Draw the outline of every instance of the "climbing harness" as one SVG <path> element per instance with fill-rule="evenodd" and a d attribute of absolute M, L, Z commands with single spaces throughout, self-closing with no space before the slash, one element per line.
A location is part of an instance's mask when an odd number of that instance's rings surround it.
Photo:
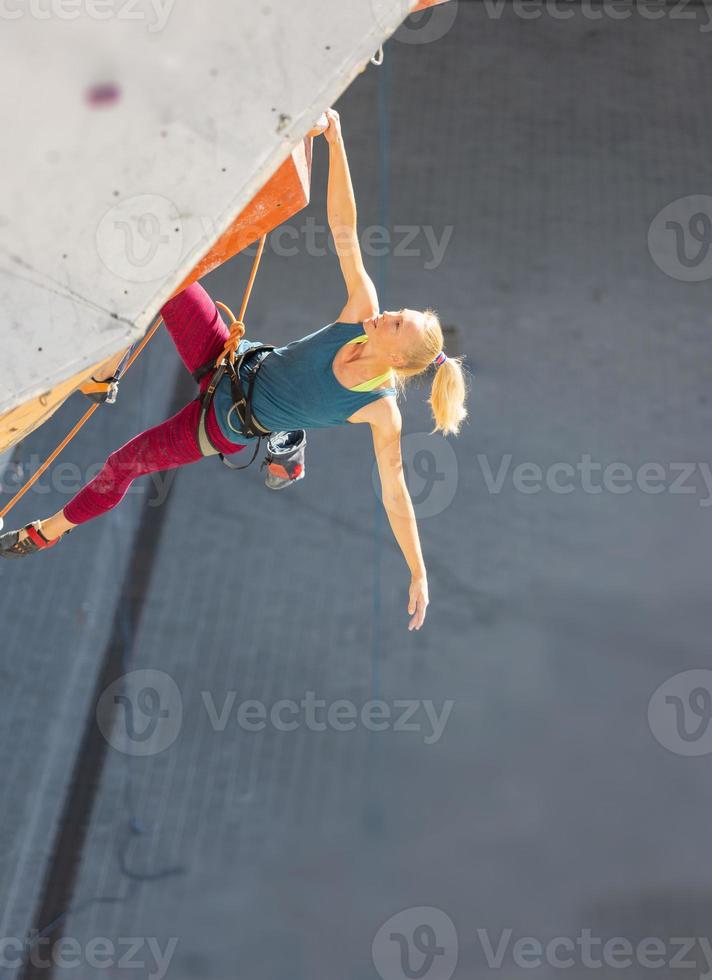
<path fill-rule="evenodd" d="M 261 425 L 252 412 L 252 396 L 256 377 L 261 365 L 274 347 L 270 345 L 256 344 L 243 352 L 232 366 L 226 358 L 215 370 L 213 360 L 203 365 L 192 374 L 198 384 L 208 373 L 213 372 L 210 383 L 200 397 L 201 408 L 197 426 L 197 440 L 203 456 L 218 455 L 223 464 L 236 470 L 248 468 L 255 460 L 259 452 L 263 438 L 267 438 L 267 451 L 260 468 L 268 467 L 265 482 L 270 489 L 280 489 L 302 478 L 305 472 L 305 457 L 306 433 L 302 429 L 286 432 L 272 432 Z M 254 451 L 248 463 L 241 466 L 234 464 L 213 444 L 207 431 L 206 420 L 216 389 L 226 372 L 230 377 L 232 396 L 232 405 L 227 419 L 234 414 L 237 421 L 237 427 L 230 425 L 247 438 L 258 440 Z M 246 390 L 241 376 L 243 365 L 248 378 Z M 222 304 L 217 304 L 231 315 L 231 311 Z"/>
<path fill-rule="evenodd" d="M 275 348 L 269 345 L 255 345 L 242 353 L 237 360 L 232 362 L 227 357 L 215 370 L 213 360 L 194 371 L 193 376 L 198 383 L 208 372 L 213 371 L 211 381 L 199 398 L 201 405 L 197 428 L 197 440 L 203 456 L 218 455 L 223 463 L 231 469 L 244 469 L 254 461 L 261 445 L 262 438 L 271 434 L 270 430 L 263 427 L 255 417 L 252 411 L 252 394 L 257 373 L 264 359 Z M 229 414 L 235 413 L 239 426 L 239 432 L 247 438 L 258 440 L 253 456 L 248 463 L 242 466 L 237 466 L 229 461 L 225 456 L 212 442 L 207 431 L 206 420 L 208 412 L 218 385 L 227 372 L 230 378 L 233 403 Z M 243 367 L 249 372 L 246 392 L 240 374 Z M 251 363 L 255 354 L 262 354 L 255 364 Z"/>

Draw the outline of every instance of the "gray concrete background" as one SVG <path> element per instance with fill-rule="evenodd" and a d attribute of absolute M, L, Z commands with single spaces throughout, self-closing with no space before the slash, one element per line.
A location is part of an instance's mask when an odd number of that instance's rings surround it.
<path fill-rule="evenodd" d="M 183 712 L 177 739 L 163 752 L 140 758 L 109 750 L 84 846 L 74 902 L 128 894 L 124 902 L 90 904 L 65 922 L 64 935 L 77 939 L 143 937 L 179 941 L 167 974 L 170 978 L 314 980 L 398 980 L 405 975 L 390 940 L 370 948 L 381 925 L 401 910 L 428 905 L 448 914 L 460 939 L 456 977 L 560 977 L 555 967 L 489 969 L 479 934 L 572 938 L 586 928 L 602 938 L 706 936 L 712 899 L 707 864 L 709 757 L 684 757 L 659 745 L 647 724 L 648 701 L 666 678 L 709 663 L 709 493 L 696 472 L 694 493 L 520 492 L 509 477 L 498 494 L 487 490 L 486 466 L 569 463 L 660 463 L 672 483 L 671 463 L 709 461 L 710 280 L 691 284 L 662 273 L 648 252 L 648 227 L 663 206 L 688 195 L 709 193 L 710 37 L 691 19 L 521 19 L 509 8 L 496 19 L 480 4 L 460 4 L 454 26 L 436 42 L 389 45 L 392 99 L 390 224 L 454 230 L 441 265 L 426 269 L 432 254 L 390 256 L 386 308 L 433 305 L 459 329 L 459 345 L 474 372 L 470 422 L 448 453 L 429 431 L 424 389 L 413 388 L 403 409 L 410 445 L 429 447 L 443 477 L 419 507 L 444 510 L 419 522 L 432 590 L 427 626 L 417 635 L 406 632 L 407 573 L 377 514 L 368 432 L 343 429 L 310 436 L 307 479 L 284 494 L 267 493 L 256 470 L 236 476 L 210 460 L 184 469 L 171 484 L 155 564 L 130 654 L 132 667 L 165 672 L 179 688 Z M 5 688 L 11 700 L 2 720 L 8 794 L 3 830 L 4 936 L 33 927 L 45 869 L 142 511 L 152 494 L 149 481 L 111 515 L 77 532 L 51 555 L 0 568 Z M 427 745 L 424 732 L 246 731 L 237 723 L 237 702 L 303 698 L 307 690 L 326 700 L 421 699 L 456 702 L 442 738 Z M 336 317 L 343 297 L 335 257 L 309 255 L 301 231 L 295 256 L 267 254 L 248 315 L 249 334 L 275 343 L 297 337 Z M 124 386 L 120 405 L 103 413 L 67 454 L 82 468 L 165 414 L 175 369 L 169 341 L 164 336 Z M 340 102 L 363 228 L 378 223 L 378 72 L 370 68 Z M 250 261 L 243 256 L 205 281 L 214 296 L 237 306 Z M 183 873 L 131 887 L 118 862 L 131 814 L 145 825 L 125 852 L 129 871 L 155 874 L 180 866 Z M 82 405 L 73 402 L 22 447 L 23 456 L 49 449 Z M 325 152 L 316 157 L 312 205 L 290 225 L 324 221 Z M 24 501 L 17 519 L 49 514 L 68 494 Z M 220 710 L 231 691 L 237 701 L 221 732 L 210 721 L 206 698 Z M 442 956 L 427 979 L 450 977 Z M 635 963 L 622 973 L 637 980 L 651 971 Z M 589 976 L 579 957 L 567 977 Z"/>

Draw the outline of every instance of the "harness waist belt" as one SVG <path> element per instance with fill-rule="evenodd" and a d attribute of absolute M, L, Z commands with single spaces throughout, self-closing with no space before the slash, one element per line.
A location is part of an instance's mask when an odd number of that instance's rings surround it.
<path fill-rule="evenodd" d="M 224 463 L 232 468 L 236 468 L 225 459 L 223 453 L 211 442 L 206 425 L 206 418 L 217 387 L 227 370 L 230 376 L 233 404 L 231 411 L 235 412 L 239 421 L 241 434 L 248 438 L 259 438 L 253 457 L 247 465 L 251 464 L 257 453 L 262 437 L 270 435 L 271 431 L 260 424 L 253 414 L 251 406 L 253 389 L 256 376 L 263 361 L 275 347 L 272 345 L 257 345 L 249 349 L 237 358 L 232 366 L 226 358 L 215 370 L 213 361 L 204 364 L 193 373 L 194 380 L 199 381 L 212 370 L 214 370 L 210 383 L 200 397 L 201 409 L 198 424 L 197 440 L 203 456 L 219 455 Z M 246 394 L 240 376 L 240 369 L 247 364 L 249 375 Z M 254 365 L 248 364 L 254 355 L 259 355 Z"/>

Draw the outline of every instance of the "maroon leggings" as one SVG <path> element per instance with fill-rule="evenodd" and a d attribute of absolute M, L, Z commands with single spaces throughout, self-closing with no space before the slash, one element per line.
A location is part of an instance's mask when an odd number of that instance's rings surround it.
<path fill-rule="evenodd" d="M 200 406 L 197 397 L 168 420 L 139 434 L 110 455 L 97 476 L 82 488 L 63 509 L 64 517 L 73 524 L 81 524 L 110 510 L 122 500 L 133 480 L 140 476 L 185 465 L 203 458 L 197 442 L 197 428 Z M 218 358 L 230 333 L 213 302 L 200 283 L 194 283 L 168 302 L 160 311 L 167 329 L 185 365 L 191 373 L 211 358 Z M 223 453 L 230 454 L 244 448 L 225 439 L 220 431 L 212 405 L 206 419 L 206 427 L 211 440 Z M 201 382 L 199 390 L 204 391 L 210 380 L 209 373 Z"/>

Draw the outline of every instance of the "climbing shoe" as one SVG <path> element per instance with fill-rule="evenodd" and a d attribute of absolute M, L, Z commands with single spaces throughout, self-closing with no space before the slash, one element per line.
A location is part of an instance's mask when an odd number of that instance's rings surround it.
<path fill-rule="evenodd" d="M 20 541 L 20 530 L 12 531 L 0 535 L 0 558 L 20 558 L 51 547 L 57 544 L 65 534 L 71 533 L 71 529 L 54 539 L 49 539 L 41 532 L 41 521 L 36 521 L 24 527 L 28 535 Z"/>

